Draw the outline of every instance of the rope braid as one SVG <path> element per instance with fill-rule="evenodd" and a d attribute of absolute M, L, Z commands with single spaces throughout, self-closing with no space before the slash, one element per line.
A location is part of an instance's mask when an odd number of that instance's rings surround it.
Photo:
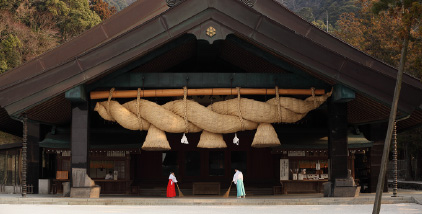
<path fill-rule="evenodd" d="M 146 100 L 141 100 L 144 92 L 143 88 L 138 88 L 136 100 L 131 101 L 124 105 L 114 102 L 111 106 L 111 101 L 114 95 L 114 87 L 109 92 L 108 101 L 98 102 L 95 110 L 105 119 L 109 121 L 114 121 L 131 130 L 136 130 L 143 129 L 143 125 L 160 124 L 162 130 L 167 130 L 172 133 L 187 133 L 193 130 L 196 132 L 205 129 L 214 130 L 215 133 L 229 133 L 228 131 L 238 132 L 237 131 L 249 130 L 257 124 L 254 123 L 277 123 L 281 122 L 286 123 L 292 123 L 297 121 L 302 118 L 308 112 L 313 109 L 313 100 L 318 105 L 326 100 L 331 94 L 330 92 L 323 96 L 316 96 L 315 92 L 305 100 L 286 98 L 280 96 L 278 87 L 274 87 L 278 93 L 275 93 L 276 97 L 266 102 L 250 101 L 246 99 L 241 99 L 240 94 L 240 88 L 233 87 L 238 93 L 238 97 L 230 100 L 226 102 L 213 105 L 214 100 L 211 98 L 211 109 L 190 101 L 189 106 L 187 102 L 188 90 L 187 85 L 183 89 L 183 101 L 181 100 L 165 107 L 158 107 L 157 104 Z M 174 119 L 174 123 L 177 127 L 168 126 L 162 119 L 161 114 L 149 116 L 155 112 L 159 112 L 170 116 Z M 216 117 L 216 120 L 208 120 L 208 113 Z M 254 104 L 256 102 L 258 106 L 245 107 L 250 103 Z M 265 109 L 269 110 L 271 114 L 260 112 Z M 189 110 L 191 113 L 190 120 L 187 116 Z M 294 100 L 293 104 L 286 102 Z M 255 112 L 259 113 L 257 118 Z M 145 113 L 146 118 L 142 117 Z M 275 103 L 273 102 L 277 102 L 277 108 Z M 297 107 L 298 111 L 294 111 Z M 225 117 L 229 115 L 233 117 Z M 112 118 L 114 116 L 120 118 Z M 220 120 L 224 118 L 228 120 Z M 242 117 L 245 113 L 245 118 Z M 154 108 L 161 108 L 156 110 Z"/>
<path fill-rule="evenodd" d="M 280 101 L 279 90 L 278 86 L 275 87 L 276 93 L 277 109 L 278 110 L 277 113 L 277 122 L 280 123 L 282 122 L 281 106 Z"/>
<path fill-rule="evenodd" d="M 241 111 L 241 104 L 240 91 L 240 87 L 236 87 L 238 95 L 238 115 L 241 125 L 241 130 L 244 131 L 245 129 L 244 123 Z"/>
<path fill-rule="evenodd" d="M 314 108 L 318 107 L 317 106 L 317 102 L 315 101 L 317 101 L 315 95 L 315 88 L 313 87 L 311 87 L 312 95 L 314 103 Z"/>
<path fill-rule="evenodd" d="M 137 95 L 136 107 L 137 111 L 137 116 L 138 124 L 139 126 L 141 131 L 143 130 L 143 126 L 140 114 L 140 98 L 141 90 L 142 89 L 138 88 Z"/>
<path fill-rule="evenodd" d="M 185 133 L 188 133 L 188 126 L 187 111 L 187 87 L 185 86 L 183 87 L 184 91 L 184 99 L 183 97 L 184 103 L 184 112 L 185 128 Z"/>
<path fill-rule="evenodd" d="M 107 105 L 107 112 L 110 116 L 111 115 L 110 112 L 110 102 L 113 94 L 115 90 L 115 88 L 111 88 L 109 94 Z"/>

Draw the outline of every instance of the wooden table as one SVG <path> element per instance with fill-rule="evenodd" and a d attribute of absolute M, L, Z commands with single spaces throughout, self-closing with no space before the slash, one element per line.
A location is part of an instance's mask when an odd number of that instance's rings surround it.
<path fill-rule="evenodd" d="M 193 195 L 203 194 L 220 195 L 220 183 L 218 182 L 194 182 L 193 185 Z"/>
<path fill-rule="evenodd" d="M 280 182 L 282 185 L 282 190 L 283 194 L 294 193 L 322 193 L 323 189 L 322 184 L 326 182 L 328 182 L 328 180 L 281 180 Z"/>

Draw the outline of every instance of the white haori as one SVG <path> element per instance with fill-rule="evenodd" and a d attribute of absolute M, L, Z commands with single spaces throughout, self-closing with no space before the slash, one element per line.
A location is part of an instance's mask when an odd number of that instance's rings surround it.
<path fill-rule="evenodd" d="M 173 185 L 173 183 L 177 183 L 178 182 L 176 178 L 173 174 L 170 174 L 169 179 L 169 180 L 173 180 L 172 181 L 171 185 Z"/>
<path fill-rule="evenodd" d="M 234 175 L 233 177 L 233 181 L 236 185 L 237 183 L 238 180 L 242 180 L 243 182 L 243 173 L 242 172 L 238 170 Z"/>

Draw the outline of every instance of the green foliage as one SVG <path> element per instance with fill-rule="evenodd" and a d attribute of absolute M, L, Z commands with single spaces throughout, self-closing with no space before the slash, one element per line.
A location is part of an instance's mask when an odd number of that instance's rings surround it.
<path fill-rule="evenodd" d="M 327 24 L 321 20 L 317 20 L 317 21 L 310 22 L 314 25 L 324 31 L 327 31 Z M 328 24 L 328 32 L 330 32 L 334 31 L 334 27 L 330 24 Z"/>
<path fill-rule="evenodd" d="M 21 60 L 20 48 L 22 47 L 22 44 L 18 37 L 14 35 L 10 34 L 0 41 L 0 73 L 2 73 L 7 70 L 7 69 L 12 68 L 20 64 Z"/>
<path fill-rule="evenodd" d="M 46 0 L 44 5 L 39 6 L 40 10 L 47 12 L 51 14 L 55 20 L 60 31 L 63 41 L 78 35 L 84 31 L 100 23 L 101 19 L 98 14 L 91 10 L 88 0 Z"/>
<path fill-rule="evenodd" d="M 304 19 L 309 22 L 311 22 L 315 21 L 315 18 L 313 14 L 312 8 L 308 7 L 304 7 L 300 9 L 297 13 L 298 15 Z"/>
<path fill-rule="evenodd" d="M 37 56 L 42 53 L 55 47 L 61 42 L 65 41 L 100 23 L 102 18 L 94 11 L 90 9 L 89 1 L 85 0 L 0 0 L 0 73 L 11 69 Z"/>
<path fill-rule="evenodd" d="M 108 3 L 107 3 L 102 0 L 92 0 L 91 3 L 90 8 L 100 16 L 101 20 L 104 20 L 108 18 L 112 15 L 116 13 L 116 8 L 113 6 L 110 7 Z"/>
<path fill-rule="evenodd" d="M 100 23 L 102 19 L 94 11 L 90 10 L 89 6 L 88 1 L 84 0 L 72 0 L 68 2 L 70 10 L 68 16 L 64 17 L 64 19 L 59 26 L 60 26 L 64 36 L 64 39 L 78 35 L 84 31 Z"/>
<path fill-rule="evenodd" d="M 57 31 L 52 30 L 48 25 L 43 25 L 50 22 L 44 22 L 44 24 L 40 25 L 40 30 L 34 31 L 31 26 L 27 26 L 20 22 L 21 17 L 28 17 L 32 14 L 31 10 L 22 10 L 14 15 L 7 11 L 0 11 L 0 33 L 1 31 L 0 40 L 0 72 L 4 72 L 17 66 L 23 62 L 27 61 L 57 45 L 57 38 L 53 36 Z M 40 20 L 35 17 L 34 20 Z M 53 27 L 56 24 L 52 23 Z"/>
<path fill-rule="evenodd" d="M 46 0 L 44 5 L 42 6 L 41 7 L 49 12 L 55 17 L 63 17 L 68 16 L 69 12 L 70 14 L 70 9 L 67 4 L 63 1 L 59 0 Z"/>
<path fill-rule="evenodd" d="M 0 0 L 0 9 L 5 10 L 13 10 L 17 8 L 23 0 Z"/>

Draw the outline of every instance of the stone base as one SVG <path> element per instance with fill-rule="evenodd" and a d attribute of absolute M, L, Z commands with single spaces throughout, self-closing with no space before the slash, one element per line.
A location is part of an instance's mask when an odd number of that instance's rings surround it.
<path fill-rule="evenodd" d="M 99 198 L 101 187 L 99 186 L 95 186 L 91 187 L 72 187 L 70 191 L 70 197 L 73 198 Z"/>
<path fill-rule="evenodd" d="M 331 197 L 332 193 L 331 192 L 331 182 L 327 182 L 323 183 L 324 198 L 325 197 Z"/>
<path fill-rule="evenodd" d="M 70 182 L 64 182 L 62 183 L 63 187 L 63 197 L 70 197 Z"/>
<path fill-rule="evenodd" d="M 39 194 L 49 194 L 50 192 L 50 187 L 51 187 L 50 183 L 50 179 L 39 179 Z"/>
<path fill-rule="evenodd" d="M 333 192 L 333 197 L 356 197 L 357 190 L 359 189 L 360 192 L 360 186 L 359 188 L 356 186 L 336 186 L 338 187 L 334 187 Z"/>
<path fill-rule="evenodd" d="M 324 195 L 324 197 L 358 197 L 360 192 L 361 187 L 359 186 L 334 186 L 333 188 L 333 183 L 331 182 L 325 182 L 327 183 L 323 183 Z M 340 182 L 336 183 L 342 185 L 342 183 Z"/>
<path fill-rule="evenodd" d="M 4 193 L 11 194 L 21 194 L 22 192 L 22 187 L 20 186 L 4 186 Z"/>

